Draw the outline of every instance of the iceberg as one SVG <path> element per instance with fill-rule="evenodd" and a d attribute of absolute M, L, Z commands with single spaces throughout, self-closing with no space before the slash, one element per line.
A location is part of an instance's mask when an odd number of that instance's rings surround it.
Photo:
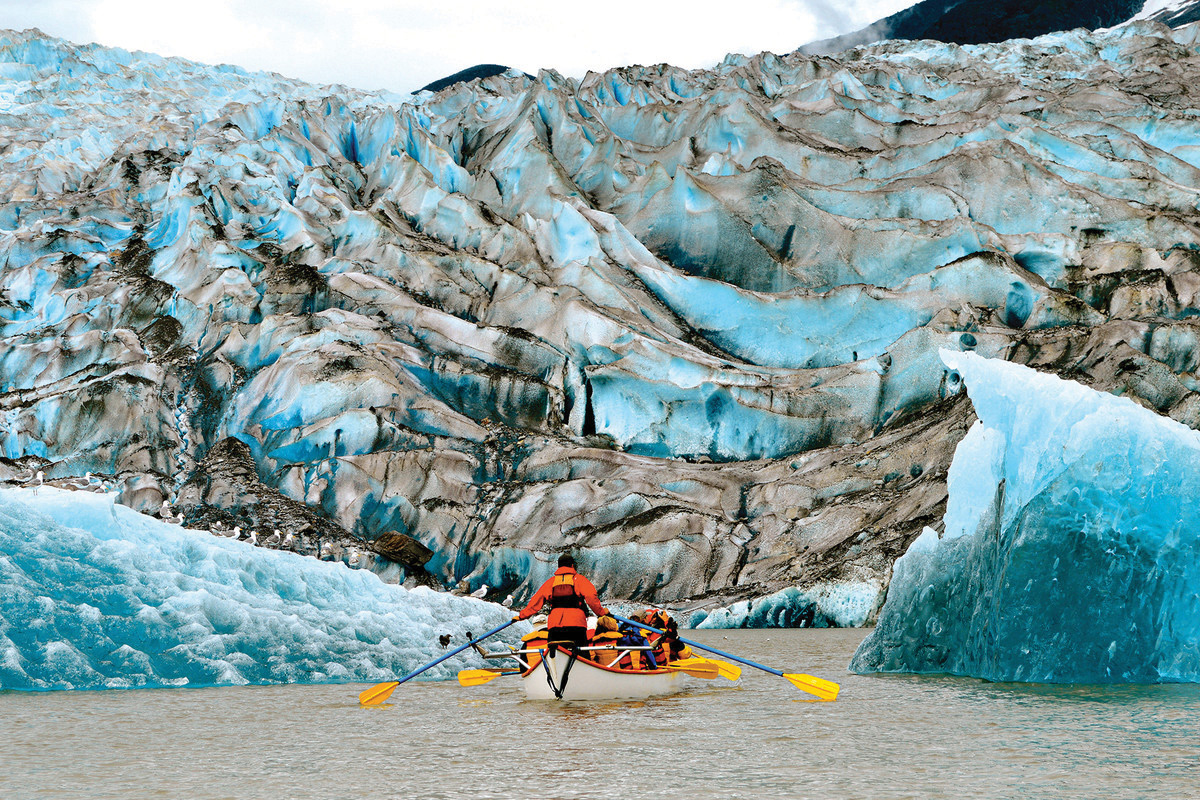
<path fill-rule="evenodd" d="M 512 613 L 498 605 L 464 597 L 385 584 L 373 573 L 286 552 L 279 552 L 164 523 L 114 503 L 115 496 L 44 488 L 0 491 L 0 690 L 81 689 L 371 681 L 393 680 L 442 654 L 436 637 L 449 632 L 460 645 L 467 630 L 481 632 L 503 623 Z M 468 651 L 423 674 L 422 678 L 447 678 L 463 666 L 483 666 L 482 659 Z"/>
<path fill-rule="evenodd" d="M 1002 681 L 1089 683 L 1200 682 L 1200 534 L 1194 524 L 1200 513 L 1200 433 L 1133 402 L 1012 363 L 942 350 L 941 359 L 961 377 L 979 418 L 957 449 L 949 475 L 949 497 L 942 534 L 928 527 L 895 564 L 893 579 L 875 631 L 861 644 L 850 665 L 855 672 L 949 673 Z"/>

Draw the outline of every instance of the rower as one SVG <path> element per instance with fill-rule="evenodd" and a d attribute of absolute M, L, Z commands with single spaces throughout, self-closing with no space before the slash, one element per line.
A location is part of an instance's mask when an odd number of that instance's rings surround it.
<path fill-rule="evenodd" d="M 577 572 L 574 558 L 567 553 L 558 558 L 558 569 L 539 589 L 526 607 L 517 615 L 516 619 L 527 619 L 539 611 L 548 603 L 551 609 L 548 620 L 548 657 L 553 657 L 559 646 L 564 645 L 579 647 L 587 646 L 588 638 L 586 609 L 590 609 L 598 616 L 608 616 L 608 611 L 598 599 L 595 587 L 587 578 Z"/>

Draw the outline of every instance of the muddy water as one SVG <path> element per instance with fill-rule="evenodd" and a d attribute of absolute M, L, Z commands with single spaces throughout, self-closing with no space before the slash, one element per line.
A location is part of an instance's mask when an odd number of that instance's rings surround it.
<path fill-rule="evenodd" d="M 853 676 L 844 671 L 863 630 L 693 631 L 693 637 L 773 666 L 827 677 L 843 684 L 837 703 L 814 702 L 782 679 L 747 668 L 739 685 L 693 680 L 684 694 L 637 703 L 563 703 L 526 701 L 516 679 L 502 678 L 469 690 L 452 683 L 406 683 L 383 708 L 361 708 L 356 701 L 358 686 L 301 686 L 51 693 L 0 693 L 0 797 L 7 798 L 547 798 L 1009 798 L 1013 797 L 1180 798 L 1200 796 L 1200 686 L 1109 687 L 1000 685 L 959 678 Z"/>

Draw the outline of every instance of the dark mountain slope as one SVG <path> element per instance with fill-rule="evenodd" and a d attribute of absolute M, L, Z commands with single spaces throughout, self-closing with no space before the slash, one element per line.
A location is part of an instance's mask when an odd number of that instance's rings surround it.
<path fill-rule="evenodd" d="M 799 51 L 808 54 L 827 54 L 885 39 L 930 39 L 961 44 L 972 44 L 1003 41 L 1015 38 L 1029 38 L 1055 31 L 1082 28 L 1094 29 L 1114 26 L 1129 19 L 1144 7 L 1144 0 L 1050 0 L 1044 3 L 1033 0 L 926 0 L 858 31 L 805 45 Z"/>

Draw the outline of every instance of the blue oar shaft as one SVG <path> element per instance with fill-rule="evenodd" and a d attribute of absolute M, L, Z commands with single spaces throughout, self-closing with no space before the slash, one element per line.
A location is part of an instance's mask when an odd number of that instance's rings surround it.
<path fill-rule="evenodd" d="M 682 637 L 677 637 L 679 641 L 691 646 L 764 671 L 781 677 L 785 677 L 783 672 L 705 645 Z M 665 631 L 617 615 L 611 614 L 617 620 L 655 633 L 664 634 Z"/>
<path fill-rule="evenodd" d="M 430 663 L 412 672 L 398 680 L 396 684 L 401 684 L 456 655 L 466 649 L 496 634 L 514 624 L 518 620 L 512 619 L 504 624 L 461 646 Z"/>

